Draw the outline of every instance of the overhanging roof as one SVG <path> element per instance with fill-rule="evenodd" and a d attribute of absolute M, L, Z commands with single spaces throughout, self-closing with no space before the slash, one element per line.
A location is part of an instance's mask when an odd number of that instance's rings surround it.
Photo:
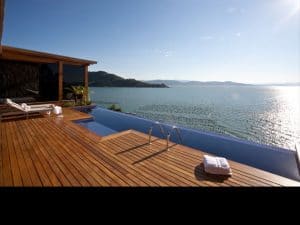
<path fill-rule="evenodd" d="M 95 61 L 83 59 L 76 58 L 65 56 L 59 55 L 43 52 L 35 51 L 24 49 L 7 46 L 2 45 L 2 54 L 0 55 L 0 59 L 23 61 L 37 63 L 53 63 L 62 62 L 67 64 L 78 65 L 87 65 L 96 64 L 97 62 Z"/>

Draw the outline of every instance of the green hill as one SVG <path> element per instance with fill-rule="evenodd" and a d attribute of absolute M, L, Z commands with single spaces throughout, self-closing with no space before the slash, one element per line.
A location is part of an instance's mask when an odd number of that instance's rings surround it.
<path fill-rule="evenodd" d="M 152 84 L 140 81 L 133 79 L 125 79 L 121 77 L 114 74 L 111 74 L 104 71 L 98 71 L 96 72 L 89 72 L 89 86 L 92 87 L 145 87 L 160 88 L 164 88 L 168 87 L 166 85 L 162 83 L 158 84 Z"/>

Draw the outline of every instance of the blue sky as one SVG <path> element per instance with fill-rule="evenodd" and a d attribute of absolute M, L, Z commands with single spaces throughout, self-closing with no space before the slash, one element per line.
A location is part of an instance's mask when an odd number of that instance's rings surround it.
<path fill-rule="evenodd" d="M 6 8 L 3 44 L 18 47 L 95 60 L 99 62 L 89 70 L 103 70 L 114 73 L 127 78 L 134 78 L 142 80 L 157 79 L 200 80 L 232 81 L 250 83 L 283 82 L 300 82 L 300 0 L 102 0 L 28 0 L 24 1 L 16 0 L 6 0 Z"/>

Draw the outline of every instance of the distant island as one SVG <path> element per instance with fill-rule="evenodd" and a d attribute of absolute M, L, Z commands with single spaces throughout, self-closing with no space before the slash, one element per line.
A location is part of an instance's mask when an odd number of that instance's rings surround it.
<path fill-rule="evenodd" d="M 92 87 L 141 87 L 146 88 L 144 87 L 155 88 L 168 88 L 168 86 L 163 83 L 151 83 L 140 81 L 133 79 L 125 79 L 121 77 L 114 74 L 108 73 L 104 71 L 98 71 L 96 72 L 89 72 L 89 86 Z"/>
<path fill-rule="evenodd" d="M 227 81 L 223 82 L 217 81 L 209 81 L 205 82 L 201 81 L 189 81 L 171 80 L 146 80 L 148 81 L 143 81 L 145 82 L 153 84 L 156 84 L 163 83 L 169 86 L 216 86 L 220 85 L 225 86 L 247 86 L 252 84 L 236 83 L 238 82 Z"/>
<path fill-rule="evenodd" d="M 292 82 L 274 83 L 254 84 L 238 83 L 239 82 L 225 81 L 224 82 L 218 81 L 200 81 L 180 80 L 144 80 L 144 82 L 155 84 L 164 83 L 165 85 L 172 86 L 300 86 L 300 82 Z"/>
<path fill-rule="evenodd" d="M 220 81 L 202 81 L 180 80 L 159 80 L 161 79 L 153 80 L 145 80 L 141 81 L 134 79 L 126 79 L 114 74 L 103 71 L 99 71 L 95 72 L 89 72 L 89 87 L 125 87 L 158 88 L 167 88 L 173 86 L 213 86 L 299 86 L 300 84 L 299 82 L 291 83 L 277 83 L 255 84 L 250 84 L 227 81 L 222 82 Z"/>
<path fill-rule="evenodd" d="M 256 85 L 263 86 L 300 86 L 300 82 L 286 82 L 284 83 L 272 83 L 258 84 Z"/>

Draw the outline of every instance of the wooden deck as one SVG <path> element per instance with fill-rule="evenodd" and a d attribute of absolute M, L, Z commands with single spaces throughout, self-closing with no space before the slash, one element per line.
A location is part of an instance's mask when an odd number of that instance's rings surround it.
<path fill-rule="evenodd" d="M 286 178 L 231 161 L 229 161 L 233 171 L 232 177 L 221 177 L 208 175 L 204 172 L 202 164 L 203 152 L 180 145 L 173 145 L 167 152 L 165 141 L 160 139 L 155 139 L 151 145 L 147 144 L 149 138 L 145 134 L 130 130 L 102 138 L 75 124 L 70 120 L 88 118 L 89 115 L 64 108 L 64 117 L 33 118 L 26 120 L 9 121 L 0 123 L 0 186 L 207 186 L 211 187 L 220 186 L 300 186 L 300 183 Z"/>

